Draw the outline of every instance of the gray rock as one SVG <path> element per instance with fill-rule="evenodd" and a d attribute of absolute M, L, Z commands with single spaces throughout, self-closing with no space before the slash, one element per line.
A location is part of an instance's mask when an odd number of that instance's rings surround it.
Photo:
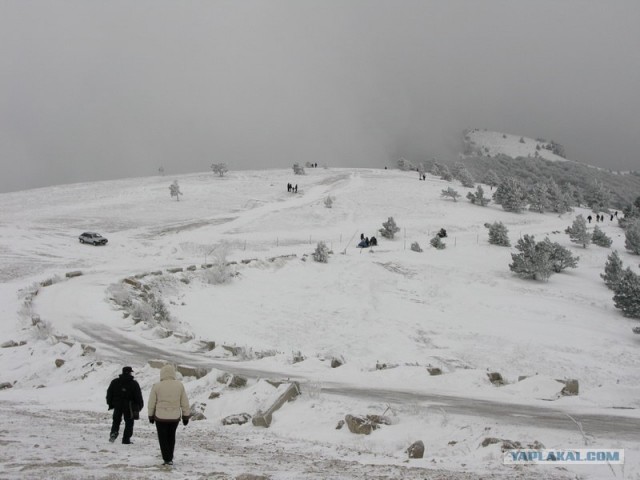
<path fill-rule="evenodd" d="M 183 272 L 183 268 L 179 267 L 175 267 L 177 268 L 171 268 L 167 269 L 167 272 L 172 273 L 176 273 Z"/>
<path fill-rule="evenodd" d="M 272 421 L 272 416 L 274 412 L 278 410 L 286 403 L 294 400 L 300 393 L 300 388 L 298 382 L 292 382 L 287 388 L 265 412 L 259 410 L 254 416 L 252 420 L 253 425 L 268 428 Z"/>
<path fill-rule="evenodd" d="M 241 388 L 247 385 L 247 378 L 239 375 L 233 375 L 229 383 L 227 384 L 229 388 Z"/>
<path fill-rule="evenodd" d="M 501 374 L 497 372 L 488 372 L 487 375 L 489 379 L 490 382 L 495 385 L 498 386 L 504 385 L 504 383 L 505 383 Z"/>
<path fill-rule="evenodd" d="M 53 280 L 52 279 L 48 279 L 46 280 L 41 282 L 40 285 L 42 287 L 47 287 L 52 285 L 53 284 Z"/>
<path fill-rule="evenodd" d="M 180 373 L 184 377 L 196 377 L 196 379 L 202 378 L 208 374 L 210 370 L 204 367 L 195 367 L 184 365 L 178 365 L 175 370 Z"/>
<path fill-rule="evenodd" d="M 522 447 L 521 443 L 517 441 L 505 440 L 504 440 L 501 447 L 502 452 L 506 452 L 508 450 L 518 449 L 522 449 Z"/>
<path fill-rule="evenodd" d="M 242 425 L 248 422 L 252 418 L 250 414 L 246 413 L 230 415 L 222 419 L 222 424 L 226 426 L 229 425 Z"/>
<path fill-rule="evenodd" d="M 83 351 L 82 355 L 88 355 L 92 354 L 96 352 L 96 348 L 90 345 L 86 344 L 81 344 L 81 347 Z"/>
<path fill-rule="evenodd" d="M 344 360 L 340 358 L 335 358 L 334 356 L 331 361 L 331 368 L 336 368 L 341 366 L 344 364 Z"/>
<path fill-rule="evenodd" d="M 428 373 L 432 376 L 442 375 L 442 371 L 440 368 L 436 367 L 427 367 Z"/>
<path fill-rule="evenodd" d="M 82 271 L 71 271 L 73 272 L 68 272 L 65 274 L 66 278 L 71 278 L 75 277 L 80 276 L 83 274 Z"/>
<path fill-rule="evenodd" d="M 195 266 L 197 265 L 191 265 L 187 267 L 187 271 L 195 271 L 197 267 Z"/>
<path fill-rule="evenodd" d="M 543 450 L 546 448 L 544 444 L 536 440 L 531 444 L 529 444 L 526 446 L 530 449 L 539 450 Z"/>
<path fill-rule="evenodd" d="M 21 346 L 26 344 L 26 342 L 24 341 L 16 342 L 12 340 L 10 340 L 0 345 L 0 348 L 9 348 Z"/>
<path fill-rule="evenodd" d="M 0 390 L 9 389 L 9 388 L 13 388 L 13 384 L 12 384 L 9 382 L 2 382 L 4 383 L 0 383 Z"/>
<path fill-rule="evenodd" d="M 135 288 L 140 290 L 143 289 L 142 283 L 137 280 L 133 278 L 129 278 L 129 277 L 122 280 L 126 283 L 134 287 Z"/>
<path fill-rule="evenodd" d="M 342 429 L 345 423 L 345 420 L 341 419 L 336 426 L 335 429 L 339 430 Z"/>
<path fill-rule="evenodd" d="M 215 399 L 220 397 L 221 393 L 219 392 L 211 392 L 208 398 L 211 399 Z"/>
<path fill-rule="evenodd" d="M 408 457 L 413 459 L 414 458 L 423 458 L 425 449 L 424 443 L 420 440 L 415 442 L 407 449 Z"/>
<path fill-rule="evenodd" d="M 487 447 L 488 445 L 500 443 L 503 440 L 493 437 L 487 437 L 482 441 L 481 446 L 483 447 Z"/>
<path fill-rule="evenodd" d="M 56 359 L 55 362 L 56 367 L 58 368 L 62 367 L 65 363 L 65 360 L 61 359 Z"/>
<path fill-rule="evenodd" d="M 246 473 L 241 474 L 235 477 L 235 480 L 270 480 L 270 476 L 261 475 L 257 475 Z"/>
<path fill-rule="evenodd" d="M 166 365 L 168 364 L 168 362 L 164 360 L 153 359 L 148 361 L 149 366 L 156 369 L 160 369 Z"/>
<path fill-rule="evenodd" d="M 564 381 L 565 385 L 562 389 L 561 391 L 561 395 L 566 396 L 575 396 L 579 394 L 579 384 L 578 380 L 574 379 L 570 379 L 566 381 Z"/>
<path fill-rule="evenodd" d="M 368 435 L 378 427 L 365 418 L 359 416 L 355 416 L 348 414 L 344 419 L 351 433 Z"/>

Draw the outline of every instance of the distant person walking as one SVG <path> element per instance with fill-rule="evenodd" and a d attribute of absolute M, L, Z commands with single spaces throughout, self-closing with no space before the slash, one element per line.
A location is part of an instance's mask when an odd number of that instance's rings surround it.
<path fill-rule="evenodd" d="M 112 424 L 109 441 L 113 443 L 118 436 L 121 422 L 124 417 L 125 426 L 122 439 L 122 444 L 131 444 L 131 437 L 133 433 L 134 420 L 138 419 L 140 410 L 144 407 L 144 403 L 139 384 L 134 378 L 132 374 L 134 370 L 129 365 L 122 368 L 122 374 L 111 382 L 107 390 L 106 399 L 109 410 L 113 410 Z"/>
<path fill-rule="evenodd" d="M 587 219 L 590 224 L 592 220 L 592 216 L 590 214 L 587 218 Z"/>
<path fill-rule="evenodd" d="M 173 461 L 175 442 L 175 435 L 180 419 L 185 427 L 188 423 L 190 418 L 190 410 L 188 398 L 183 384 L 177 380 L 175 370 L 172 365 L 166 365 L 160 369 L 160 381 L 152 386 L 148 402 L 148 417 L 151 424 L 155 423 L 164 464 L 169 466 L 173 465 Z"/>

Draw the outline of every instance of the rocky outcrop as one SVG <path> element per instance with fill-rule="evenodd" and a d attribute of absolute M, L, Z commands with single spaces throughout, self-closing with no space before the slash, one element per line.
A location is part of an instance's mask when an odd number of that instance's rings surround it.
<path fill-rule="evenodd" d="M 238 414 L 230 415 L 222 419 L 222 424 L 226 426 L 231 425 L 242 425 L 246 423 L 251 419 L 251 415 L 247 413 Z"/>

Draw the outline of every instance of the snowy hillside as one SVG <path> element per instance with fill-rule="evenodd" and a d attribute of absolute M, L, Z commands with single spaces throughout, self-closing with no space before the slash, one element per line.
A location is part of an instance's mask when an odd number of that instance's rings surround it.
<path fill-rule="evenodd" d="M 607 255 L 616 248 L 625 264 L 637 271 L 637 258 L 625 252 L 623 231 L 608 219 L 598 226 L 614 239 L 612 248 L 576 248 L 564 232 L 576 214 L 507 213 L 493 203 L 485 208 L 440 198 L 441 190 L 453 185 L 464 197 L 471 190 L 429 176 L 424 183 L 410 172 L 370 169 L 307 169 L 307 176 L 294 175 L 290 170 L 240 171 L 218 177 L 208 173 L 179 176 L 180 202 L 170 197 L 168 188 L 174 177 L 154 177 L 61 186 L 0 195 L 0 345 L 0 385 L 1 478 L 165 478 L 153 425 L 137 421 L 133 446 L 107 443 L 110 421 L 104 398 L 107 385 L 125 364 L 132 365 L 145 397 L 160 374 L 148 361 L 158 359 L 199 369 L 207 375 L 183 377 L 191 403 L 198 403 L 206 418 L 179 428 L 175 469 L 180 478 L 237 478 L 246 472 L 274 479 L 377 478 L 595 478 L 622 472 L 619 466 L 504 466 L 500 443 L 480 446 L 487 436 L 529 444 L 538 441 L 551 448 L 626 448 L 625 478 L 640 477 L 637 430 L 640 426 L 639 337 L 630 331 L 638 323 L 620 315 L 600 277 Z M 488 245 L 486 222 L 501 221 L 508 227 L 512 244 L 524 233 L 557 241 L 580 256 L 579 267 L 542 283 L 516 279 L 508 269 L 513 249 Z M 301 396 L 275 412 L 271 428 L 221 425 L 227 415 L 263 411 L 278 391 L 264 379 L 300 381 Z M 385 414 L 392 422 L 366 436 L 335 427 L 348 414 Z M 96 230 L 110 240 L 103 248 L 78 243 L 78 234 Z M 217 380 L 225 371 L 246 376 L 248 385 L 236 389 Z M 378 234 L 382 223 L 392 216 L 401 230 L 392 241 Z M 328 263 L 314 262 L 311 255 L 321 240 L 332 250 Z M 558 380 L 578 379 L 579 396 L 562 396 Z M 426 446 L 424 458 L 407 460 L 406 448 L 418 439 Z M 445 250 L 432 249 L 428 242 L 441 227 L 448 231 Z M 378 237 L 379 247 L 357 249 L 360 234 Z M 145 316 L 152 299 L 161 299 L 168 313 Z M 211 281 L 218 264 L 227 267 L 228 282 Z M 495 386 L 486 373 L 499 371 L 506 385 Z M 287 182 L 299 185 L 297 194 L 287 192 Z M 409 249 L 413 241 L 422 245 L 422 254 Z"/>
<path fill-rule="evenodd" d="M 557 153 L 562 153 L 562 146 L 554 142 L 498 132 L 478 129 L 464 131 L 464 155 L 496 156 L 501 154 L 511 158 L 526 157 L 539 158 L 551 161 L 567 161 L 567 159 Z"/>

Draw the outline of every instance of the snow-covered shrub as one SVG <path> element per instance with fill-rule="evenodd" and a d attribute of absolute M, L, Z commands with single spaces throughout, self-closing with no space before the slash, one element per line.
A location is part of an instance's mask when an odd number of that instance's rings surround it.
<path fill-rule="evenodd" d="M 552 268 L 555 273 L 559 273 L 568 268 L 577 268 L 577 265 L 579 258 L 572 255 L 570 251 L 565 247 L 556 242 L 551 242 L 548 237 L 546 239 L 535 246 L 542 252 L 548 252 Z"/>
<path fill-rule="evenodd" d="M 326 208 L 332 208 L 333 200 L 331 196 L 327 196 L 324 201 L 324 204 Z"/>
<path fill-rule="evenodd" d="M 444 243 L 439 235 L 435 235 L 430 241 L 431 246 L 432 246 L 437 249 L 444 249 L 446 248 L 446 244 Z"/>
<path fill-rule="evenodd" d="M 521 253 L 515 254 L 511 254 L 513 263 L 509 265 L 510 270 L 521 278 L 539 280 L 547 280 L 553 272 L 553 265 L 551 261 L 549 252 L 543 248 L 537 247 L 534 236 L 525 234 L 523 238 L 519 239 L 515 248 Z"/>
<path fill-rule="evenodd" d="M 610 247 L 612 243 L 612 239 L 609 237 L 596 225 L 594 228 L 591 239 L 593 243 L 599 246 L 606 247 Z"/>
<path fill-rule="evenodd" d="M 543 183 L 536 183 L 531 189 L 528 196 L 529 200 L 529 210 L 538 212 L 543 213 L 550 208 L 549 195 L 547 185 Z"/>
<path fill-rule="evenodd" d="M 388 217 L 388 220 L 382 224 L 383 228 L 378 230 L 381 235 L 386 238 L 393 239 L 395 235 L 400 229 L 396 224 L 393 217 Z"/>
<path fill-rule="evenodd" d="M 410 247 L 412 251 L 418 252 L 422 252 L 423 251 L 418 242 L 413 242 Z"/>
<path fill-rule="evenodd" d="M 213 164 L 212 163 L 211 168 L 214 173 L 219 175 L 220 177 L 224 176 L 224 174 L 228 172 L 228 168 L 226 164 L 225 163 L 221 163 L 219 164 Z"/>
<path fill-rule="evenodd" d="M 150 299 L 149 304 L 153 312 L 153 318 L 156 322 L 161 323 L 169 323 L 172 319 L 170 313 L 166 305 L 162 299 L 155 296 Z"/>
<path fill-rule="evenodd" d="M 224 284 L 230 281 L 234 274 L 232 267 L 227 260 L 230 249 L 229 243 L 223 242 L 216 246 L 214 250 L 209 252 L 211 256 L 211 263 L 209 268 L 203 270 L 203 277 L 205 282 L 211 285 L 217 285 Z"/>
<path fill-rule="evenodd" d="M 580 244 L 585 248 L 591 243 L 591 234 L 588 232 L 585 218 L 581 215 L 578 215 L 575 219 L 572 225 L 565 230 L 565 233 L 569 234 L 571 242 L 575 243 Z"/>
<path fill-rule="evenodd" d="M 488 170 L 483 178 L 482 182 L 489 186 L 494 187 L 498 186 L 500 183 L 500 178 L 494 170 L 490 169 L 491 170 Z"/>
<path fill-rule="evenodd" d="M 457 202 L 457 198 L 461 196 L 460 195 L 456 190 L 449 186 L 446 190 L 442 190 L 441 192 L 441 196 L 444 197 L 448 197 L 453 198 L 454 202 Z"/>
<path fill-rule="evenodd" d="M 636 219 L 635 221 L 629 223 L 625 231 L 625 247 L 630 251 L 635 254 L 640 255 L 640 219 Z"/>
<path fill-rule="evenodd" d="M 300 166 L 298 163 L 294 163 L 293 168 L 294 174 L 297 175 L 305 175 L 305 172 L 304 167 Z"/>
<path fill-rule="evenodd" d="M 110 299 L 118 305 L 126 309 L 130 309 L 133 305 L 133 300 L 130 289 L 121 283 L 112 284 L 112 285 L 108 287 L 107 292 Z"/>
<path fill-rule="evenodd" d="M 154 319 L 154 310 L 150 304 L 146 302 L 142 301 L 137 301 L 134 305 L 131 311 L 131 317 L 134 323 L 144 322 L 145 323 L 151 323 Z"/>
<path fill-rule="evenodd" d="M 175 181 L 169 186 L 170 192 L 171 197 L 176 197 L 176 200 L 179 201 L 179 196 L 183 194 L 180 190 L 180 188 L 177 180 L 173 180 Z"/>
<path fill-rule="evenodd" d="M 469 192 L 467 193 L 467 197 L 471 203 L 482 206 L 486 206 L 491 200 L 488 198 L 484 197 L 484 191 L 482 187 L 478 185 L 475 193 Z"/>
<path fill-rule="evenodd" d="M 623 268 L 623 264 L 616 250 L 607 257 L 607 261 L 604 268 L 604 273 L 600 275 L 609 289 L 614 290 L 619 283 L 621 279 L 624 272 Z"/>
<path fill-rule="evenodd" d="M 585 200 L 588 206 L 594 211 L 607 211 L 608 209 L 611 198 L 611 194 L 608 189 L 604 187 L 604 186 L 600 181 L 589 187 L 585 195 Z"/>
<path fill-rule="evenodd" d="M 615 287 L 613 300 L 616 307 L 617 308 L 621 309 L 624 316 L 632 318 L 640 318 L 640 276 L 636 274 L 628 267 L 624 272 L 619 282 Z"/>
<path fill-rule="evenodd" d="M 486 223 L 485 225 L 489 230 L 489 243 L 495 245 L 510 247 L 511 246 L 507 227 L 501 222 L 495 222 L 492 224 Z"/>
<path fill-rule="evenodd" d="M 324 263 L 328 263 L 329 251 L 328 247 L 326 245 L 323 241 L 319 241 L 317 245 L 316 249 L 313 253 L 313 257 L 316 262 Z"/>

